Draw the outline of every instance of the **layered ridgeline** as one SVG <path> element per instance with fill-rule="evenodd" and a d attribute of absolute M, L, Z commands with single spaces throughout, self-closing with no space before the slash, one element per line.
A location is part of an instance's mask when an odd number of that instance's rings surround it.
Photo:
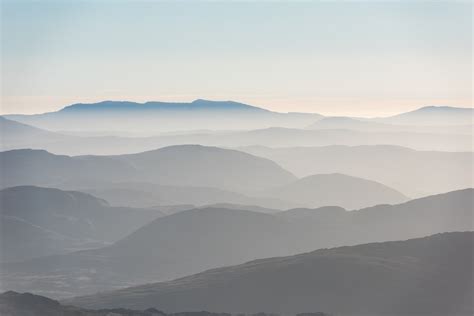
<path fill-rule="evenodd" d="M 27 148 L 45 149 L 55 153 L 73 155 L 96 154 L 105 155 L 144 151 L 167 146 L 189 144 L 199 144 L 209 146 L 228 147 L 255 146 L 259 145 L 273 147 L 314 146 L 345 145 L 349 146 L 366 145 L 377 145 L 384 144 L 408 147 L 419 150 L 454 151 L 471 151 L 471 134 L 452 134 L 401 132 L 371 132 L 343 129 L 310 130 L 272 127 L 270 128 L 245 131 L 221 132 L 217 131 L 197 132 L 187 132 L 149 137 L 132 137 L 102 136 L 89 137 L 83 136 L 66 136 L 58 135 L 53 138 L 44 137 L 40 138 L 23 136 L 20 142 L 15 141 L 16 137 L 4 136 L 3 149 L 16 149 Z"/>
<path fill-rule="evenodd" d="M 122 182 L 120 183 L 101 183 L 93 184 L 74 188 L 79 190 L 107 200 L 111 205 L 118 206 L 141 207 L 150 207 L 163 209 L 166 207 L 185 207 L 188 209 L 210 205 L 236 205 L 244 207 L 259 207 L 272 213 L 280 210 L 293 208 L 302 204 L 283 200 L 278 197 L 270 197 L 249 195 L 222 189 L 211 187 L 185 186 L 178 186 L 164 185 L 149 183 L 140 183 Z"/>
<path fill-rule="evenodd" d="M 449 129 L 455 126 L 473 125 L 474 111 L 470 108 L 459 108 L 444 106 L 433 106 L 423 107 L 413 111 L 383 118 L 355 118 L 347 117 L 331 118 L 321 124 L 314 123 L 324 118 L 321 114 L 309 113 L 282 113 L 274 112 L 258 107 L 232 101 L 212 101 L 199 99 L 189 103 L 150 102 L 140 103 L 125 101 L 105 101 L 97 103 L 83 104 L 73 104 L 55 112 L 31 115 L 6 115 L 7 118 L 38 127 L 53 130 L 76 131 L 84 131 L 84 123 L 88 124 L 88 131 L 112 132 L 117 131 L 133 131 L 137 133 L 146 133 L 162 131 L 252 129 L 271 127 L 279 127 L 302 128 L 309 126 L 335 129 L 340 128 L 357 129 L 361 128 L 373 131 L 412 131 L 421 132 L 436 131 L 425 127 L 430 126 L 437 126 Z M 466 132 L 466 127 L 462 129 L 453 129 Z"/>
<path fill-rule="evenodd" d="M 196 145 L 182 145 L 169 147 L 142 153 L 116 156 L 79 156 L 75 157 L 54 155 L 42 150 L 14 150 L 0 153 L 0 159 L 4 173 L 2 183 L 4 187 L 16 185 L 31 184 L 54 186 L 69 184 L 83 185 L 88 183 L 105 182 L 148 182 L 161 184 L 187 186 L 213 187 L 243 191 L 263 189 L 276 185 L 286 183 L 296 179 L 293 175 L 270 160 L 237 151 Z"/>
<path fill-rule="evenodd" d="M 0 116 L 0 130 L 2 134 L 2 137 L 0 145 L 5 148 L 15 147 L 20 148 L 31 145 L 35 140 L 40 143 L 65 141 L 69 138 L 67 136 L 58 133 L 52 132 L 42 129 L 18 122 L 10 120 Z"/>
<path fill-rule="evenodd" d="M 416 110 L 384 118 L 376 118 L 375 121 L 386 123 L 404 125 L 439 126 L 443 126 L 445 127 L 455 125 L 472 125 L 474 121 L 474 108 L 464 108 L 445 106 L 427 106 Z"/>
<path fill-rule="evenodd" d="M 411 197 L 440 193 L 474 186 L 472 175 L 474 162 L 474 154 L 470 152 L 419 151 L 403 147 L 386 145 L 366 146 L 336 146 L 312 147 L 299 147 L 271 148 L 262 146 L 240 147 L 239 150 L 258 156 L 273 160 L 287 170 L 299 177 L 304 177 L 316 174 L 339 173 L 372 180 L 385 184 L 400 191 Z"/>
<path fill-rule="evenodd" d="M 0 128 L 3 132 L 2 147 L 6 149 L 31 148 L 45 149 L 55 153 L 75 155 L 82 154 L 123 154 L 125 147 L 128 152 L 138 152 L 166 146 L 185 144 L 196 144 L 231 147 L 259 145 L 281 147 L 285 146 L 370 145 L 386 144 L 409 147 L 414 149 L 429 150 L 471 151 L 472 124 L 473 118 L 471 109 L 440 107 L 422 108 L 416 111 L 389 118 L 367 119 L 344 117 L 323 117 L 313 114 L 287 114 L 277 113 L 233 102 L 210 102 L 211 106 L 203 106 L 208 101 L 196 101 L 190 105 L 182 104 L 151 103 L 142 105 L 128 102 L 108 102 L 93 104 L 81 104 L 73 105 L 57 112 L 37 115 L 8 116 L 0 121 Z M 405 121 L 397 117 L 410 118 L 411 125 L 401 124 Z M 157 134 L 156 129 L 172 130 L 172 132 Z M 61 132 L 57 133 L 38 129 L 38 127 Z M 192 118 L 192 122 L 188 122 L 188 118 Z M 279 118 L 266 120 L 270 117 Z M 246 118 L 242 119 L 242 112 Z M 36 127 L 24 125 L 31 124 Z"/>
<path fill-rule="evenodd" d="M 163 215 L 159 210 L 138 209 L 122 207 L 110 207 L 106 201 L 81 192 L 63 191 L 57 189 L 28 186 L 22 186 L 0 190 L 0 235 L 1 239 L 0 248 L 0 261 L 15 261 L 87 248 L 103 246 L 126 236 L 143 225 Z"/>
<path fill-rule="evenodd" d="M 0 314 L 3 316 L 233 316 L 229 313 L 215 313 L 203 311 L 186 311 L 174 313 L 166 313 L 155 308 L 149 308 L 142 310 L 134 310 L 122 308 L 98 309 L 99 310 L 86 309 L 68 305 L 61 304 L 57 301 L 43 296 L 36 295 L 29 293 L 19 293 L 12 291 L 8 291 L 0 294 Z M 236 316 L 280 316 L 273 313 L 258 312 L 258 313 L 234 315 Z M 320 312 L 313 312 L 309 313 L 297 314 L 294 316 L 332 316 L 331 314 Z"/>
<path fill-rule="evenodd" d="M 264 193 L 270 197 L 279 197 L 280 199 L 313 208 L 325 206 L 340 206 L 347 209 L 359 209 L 370 205 L 383 204 L 397 204 L 408 199 L 399 192 L 386 186 L 376 182 L 340 174 L 320 174 L 302 178 L 285 185 L 270 189 Z"/>
<path fill-rule="evenodd" d="M 30 291 L 47 294 L 55 297 L 82 294 L 179 277 L 222 266 L 236 264 L 264 257 L 285 256 L 321 248 L 356 244 L 369 242 L 408 239 L 443 232 L 472 230 L 474 189 L 467 189 L 419 199 L 396 205 L 383 205 L 349 212 L 337 207 L 327 207 L 316 209 L 295 209 L 275 214 L 267 214 L 235 209 L 209 208 L 194 209 L 159 218 L 110 246 L 103 248 L 41 258 L 2 266 L 2 290 Z"/>
<path fill-rule="evenodd" d="M 5 117 L 42 128 L 54 130 L 84 131 L 85 123 L 88 131 L 134 131 L 138 133 L 153 133 L 167 131 L 192 130 L 210 130 L 248 129 L 275 126 L 295 127 L 307 125 L 321 117 L 317 114 L 289 113 L 279 113 L 246 104 L 230 101 L 195 100 L 189 103 L 150 102 L 140 103 L 121 101 L 107 101 L 89 104 L 75 104 L 68 106 L 57 112 L 33 115 L 9 115 Z"/>
<path fill-rule="evenodd" d="M 318 135 L 319 131 L 315 131 L 313 137 L 308 137 L 306 141 L 302 141 L 301 135 L 306 135 L 306 131 L 279 129 L 231 133 L 207 133 L 195 135 L 181 135 L 146 138 L 96 137 L 81 137 L 60 135 L 46 138 L 40 135 L 50 135 L 45 131 L 36 133 L 27 128 L 25 132 L 31 140 L 19 142 L 14 135 L 10 137 L 7 132 L 2 135 L 2 147 L 7 148 L 16 148 L 26 146 L 33 148 L 53 148 L 70 148 L 65 152 L 80 153 L 100 153 L 129 151 L 136 152 L 177 143 L 201 143 L 245 145 L 264 144 L 276 146 L 284 145 L 292 147 L 280 148 L 272 148 L 259 146 L 241 147 L 236 149 L 258 156 L 272 160 L 299 177 L 303 177 L 316 174 L 340 173 L 372 180 L 385 184 L 411 197 L 440 193 L 472 186 L 472 179 L 469 175 L 474 161 L 470 135 L 464 135 L 465 140 L 464 152 L 420 151 L 397 146 L 379 145 L 306 147 L 309 144 L 353 143 L 350 138 L 362 136 L 362 143 L 366 143 L 375 133 L 364 133 L 349 131 L 322 131 L 328 138 Z M 448 147 L 456 144 L 458 140 L 448 139 L 444 142 L 440 135 L 432 135 L 431 140 L 437 148 L 443 141 Z M 105 163 L 92 174 L 102 175 L 102 169 L 109 170 L 109 165 L 116 166 L 117 160 L 102 159 Z M 342 133 L 343 137 L 328 141 L 330 135 Z M 375 144 L 390 143 L 388 139 L 379 139 Z M 56 141 L 63 137 L 72 137 L 71 141 Z M 413 140 L 417 138 L 406 134 L 403 139 Z M 123 171 L 118 175 L 127 174 L 127 166 L 123 166 Z M 57 169 L 61 164 L 60 159 L 56 160 Z M 429 147 L 426 142 L 422 141 L 422 147 Z M 37 152 L 28 155 L 38 154 L 39 162 L 42 159 Z M 305 147 L 293 147 L 302 143 Z M 31 175 L 33 181 L 36 173 L 34 171 Z M 245 141 L 236 141 L 243 136 Z M 245 202 L 235 201 L 240 204 L 249 204 Z M 93 158 L 95 165 L 99 158 Z M 2 184 L 3 188 L 10 185 Z M 288 133 L 292 136 L 285 138 Z M 88 160 L 84 156 L 81 160 Z M 23 128 L 22 123 L 19 128 Z"/>
<path fill-rule="evenodd" d="M 255 312 L 265 310 L 281 313 L 291 313 L 315 310 L 331 311 L 338 315 L 439 315 L 472 315 L 474 311 L 472 303 L 474 281 L 472 271 L 473 264 L 474 232 L 453 232 L 415 239 L 318 250 L 298 255 L 256 260 L 241 265 L 221 268 L 167 282 L 150 284 L 66 300 L 66 303 L 87 307 L 101 308 L 118 306 L 139 309 L 152 305 L 169 312 L 187 310 L 199 310 L 241 312 Z"/>
<path fill-rule="evenodd" d="M 293 175 L 270 160 L 234 150 L 194 145 L 183 145 L 163 148 L 143 153 L 115 156 L 60 156 L 38 150 L 14 150 L 0 153 L 0 158 L 4 171 L 2 185 L 9 186 L 29 184 L 83 190 L 112 201 L 114 205 L 145 206 L 176 204 L 192 204 L 200 206 L 209 204 L 224 203 L 255 205 L 263 207 L 284 209 L 296 207 L 311 207 L 335 205 L 353 209 L 385 203 L 398 203 L 406 200 L 405 196 L 379 183 L 341 175 L 328 175 L 299 180 Z M 336 195 L 331 192 L 335 187 L 339 188 Z"/>
<path fill-rule="evenodd" d="M 345 129 L 376 132 L 398 132 L 402 131 L 407 132 L 446 133 L 471 134 L 474 120 L 474 110 L 471 108 L 461 108 L 445 106 L 427 106 L 416 110 L 392 116 L 380 118 L 360 118 L 339 116 L 322 118 L 308 126 L 307 129 Z"/>
<path fill-rule="evenodd" d="M 313 208 L 325 206 L 339 206 L 351 210 L 379 204 L 394 204 L 406 201 L 408 198 L 399 192 L 380 183 L 360 178 L 339 174 L 319 174 L 296 180 L 284 185 L 280 185 L 269 189 L 250 192 L 246 195 L 209 187 L 173 186 L 138 183 L 131 183 L 111 184 L 106 187 L 98 185 L 93 187 L 79 189 L 105 199 L 115 205 L 148 207 L 162 205 L 192 205 L 197 206 L 216 205 L 234 205 L 251 206 L 269 209 L 288 209 L 298 207 L 306 207 Z M 277 210 L 268 210 L 271 214 Z"/>

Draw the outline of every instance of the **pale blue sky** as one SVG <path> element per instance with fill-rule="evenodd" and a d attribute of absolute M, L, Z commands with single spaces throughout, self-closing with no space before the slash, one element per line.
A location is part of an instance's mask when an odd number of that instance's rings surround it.
<path fill-rule="evenodd" d="M 36 113 L 54 110 L 74 102 L 91 102 L 107 99 L 145 101 L 149 100 L 188 101 L 198 98 L 241 101 L 279 111 L 303 111 L 327 114 L 382 115 L 400 112 L 427 105 L 445 105 L 472 106 L 472 4 L 468 2 L 422 2 L 404 1 L 382 2 L 256 2 L 222 2 L 96 1 L 7 1 L 2 1 L 2 113 Z"/>

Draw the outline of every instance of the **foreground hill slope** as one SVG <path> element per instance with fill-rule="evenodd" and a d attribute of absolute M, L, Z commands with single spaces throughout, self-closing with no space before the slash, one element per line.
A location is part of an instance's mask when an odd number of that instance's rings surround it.
<path fill-rule="evenodd" d="M 467 189 L 429 197 L 394 205 L 381 205 L 361 210 L 348 212 L 341 208 L 331 207 L 316 209 L 296 209 L 274 214 L 266 214 L 234 209 L 212 208 L 193 209 L 157 219 L 110 246 L 103 248 L 41 258 L 3 266 L 2 276 L 3 290 L 32 291 L 58 297 L 71 296 L 155 281 L 167 280 L 221 266 L 237 264 L 264 257 L 285 256 L 321 248 L 381 241 L 397 240 L 424 236 L 442 232 L 473 230 L 473 215 L 474 189 Z"/>
<path fill-rule="evenodd" d="M 396 204 L 406 201 L 408 198 L 399 192 L 380 183 L 360 178 L 349 176 L 342 174 L 320 174 L 302 178 L 283 186 L 268 190 L 265 194 L 269 196 L 276 197 L 313 208 L 325 206 L 340 206 L 347 209 L 356 209 L 379 204 Z"/>
<path fill-rule="evenodd" d="M 265 310 L 283 313 L 291 313 L 319 309 L 347 315 L 470 315 L 474 312 L 472 301 L 474 279 L 472 273 L 474 241 L 474 232 L 448 233 L 404 241 L 366 244 L 357 246 L 318 250 L 300 255 L 257 260 L 240 265 L 211 270 L 195 275 L 168 282 L 151 284 L 73 299 L 66 302 L 87 307 L 102 307 L 119 306 L 131 308 L 143 308 L 152 304 L 166 311 L 187 310 L 200 310 L 242 312 L 254 312 Z"/>

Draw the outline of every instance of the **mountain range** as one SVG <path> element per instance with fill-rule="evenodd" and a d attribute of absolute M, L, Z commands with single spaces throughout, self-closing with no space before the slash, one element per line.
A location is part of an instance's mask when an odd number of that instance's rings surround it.
<path fill-rule="evenodd" d="M 262 259 L 235 266 L 219 268 L 168 282 L 149 284 L 66 300 L 67 303 L 87 307 L 101 308 L 115 306 L 140 309 L 152 305 L 166 311 L 199 310 L 239 312 L 247 313 L 265 310 L 280 313 L 292 313 L 316 310 L 331 311 L 337 315 L 364 315 L 368 316 L 395 315 L 471 315 L 474 311 L 472 303 L 474 278 L 472 273 L 474 240 L 473 231 L 439 234 L 423 238 L 318 250 L 293 256 Z"/>
<path fill-rule="evenodd" d="M 393 124 L 410 125 L 438 125 L 442 126 L 457 125 L 472 125 L 474 121 L 474 110 L 472 107 L 466 108 L 443 106 L 427 106 L 412 111 L 384 118 L 377 118 L 376 121 L 383 122 L 388 122 Z"/>
<path fill-rule="evenodd" d="M 188 103 L 174 103 L 153 101 L 144 103 L 139 103 L 127 101 L 105 101 L 87 104 L 80 103 L 67 106 L 59 111 L 32 115 L 10 115 L 6 117 L 20 122 L 52 130 L 83 130 L 83 122 L 91 123 L 88 131 L 99 131 L 116 130 L 118 125 L 124 130 L 137 130 L 137 122 L 141 123 L 138 129 L 150 132 L 154 131 L 189 130 L 190 125 L 197 129 L 245 129 L 271 127 L 271 126 L 300 128 L 311 124 L 324 117 L 320 114 L 306 113 L 280 113 L 233 101 L 215 101 L 199 99 Z M 382 124 L 399 125 L 428 126 L 473 125 L 473 108 L 459 108 L 444 106 L 426 106 L 413 111 L 387 117 L 373 119 L 344 117 L 342 123 L 362 126 L 361 121 L 380 123 L 372 126 L 386 128 Z M 341 124 L 341 118 L 335 120 L 331 118 L 329 123 Z M 321 126 L 326 126 L 329 121 L 325 121 Z"/>
<path fill-rule="evenodd" d="M 138 130 L 144 133 L 154 133 L 167 131 L 188 130 L 191 125 L 193 129 L 244 129 L 275 126 L 297 127 L 303 125 L 308 125 L 322 116 L 317 114 L 295 113 L 281 113 L 269 111 L 258 107 L 231 101 L 213 101 L 199 99 L 189 103 L 150 102 L 142 103 L 123 101 L 106 101 L 89 104 L 74 104 L 66 107 L 56 112 L 32 115 L 6 115 L 7 118 L 42 128 L 53 130 L 76 131 L 84 130 L 84 123 L 87 122 L 89 131 L 103 131 L 116 130 L 118 126 L 122 130 Z"/>
<path fill-rule="evenodd" d="M 318 174 L 305 177 L 285 185 L 270 189 L 264 193 L 270 197 L 278 197 L 282 200 L 289 201 L 312 208 L 327 206 L 340 206 L 347 209 L 357 209 L 373 205 L 382 204 L 396 204 L 406 201 L 408 198 L 399 192 L 382 184 L 376 182 L 342 174 Z"/>
<path fill-rule="evenodd" d="M 56 301 L 43 296 L 35 295 L 31 293 L 20 293 L 12 291 L 8 291 L 0 294 L 0 314 L 3 316 L 233 316 L 228 313 L 214 313 L 202 311 L 196 312 L 165 313 L 155 308 L 148 308 L 144 310 L 133 310 L 121 308 L 102 309 L 96 310 L 86 309 L 68 305 L 63 305 Z M 324 313 L 316 312 L 310 316 L 331 316 Z M 265 313 L 260 313 L 259 316 L 267 316 Z M 268 314 L 269 316 L 277 316 L 273 315 Z M 258 316 L 256 315 L 248 315 L 251 316 Z M 303 315 L 295 315 L 298 316 L 305 316 Z"/>
<path fill-rule="evenodd" d="M 77 190 L 89 192 L 103 198 L 112 200 L 114 205 L 147 207 L 160 205 L 193 204 L 198 206 L 219 203 L 247 204 L 279 209 L 299 207 L 310 207 L 336 205 L 348 208 L 358 208 L 383 203 L 397 203 L 407 200 L 405 196 L 381 184 L 357 178 L 340 175 L 321 175 L 299 180 L 293 175 L 270 160 L 254 156 L 240 151 L 195 145 L 183 145 L 167 147 L 152 151 L 135 154 L 112 156 L 59 156 L 40 150 L 15 150 L 0 153 L 0 159 L 4 172 L 1 185 L 7 187 L 22 185 L 35 185 Z M 336 198 L 330 191 L 335 187 L 340 187 Z"/>
<path fill-rule="evenodd" d="M 444 122 L 440 120 L 436 121 L 429 125 L 417 125 L 397 124 L 392 123 L 392 119 L 396 123 L 397 121 L 395 117 L 383 119 L 380 123 L 378 119 L 370 119 L 346 117 L 325 117 L 308 126 L 307 129 L 312 129 L 316 130 L 321 129 L 345 129 L 358 131 L 375 132 L 402 132 L 425 133 L 440 133 L 463 134 L 471 134 L 473 126 L 472 120 L 469 120 L 470 113 L 463 108 L 459 116 L 459 121 L 455 121 L 448 120 Z M 448 124 L 453 124 L 457 122 L 459 125 L 445 125 Z M 412 123 L 416 124 L 418 123 L 415 119 Z M 421 108 L 419 111 L 424 112 Z M 406 115 L 409 117 L 408 112 Z"/>
<path fill-rule="evenodd" d="M 8 188 L 0 191 L 0 220 L 1 230 L 0 261 L 6 262 L 11 261 L 27 260 L 32 258 L 82 249 L 103 246 L 122 238 L 152 220 L 164 215 L 157 209 L 138 209 L 122 207 L 110 207 L 107 202 L 82 192 L 62 191 L 57 189 L 28 186 Z"/>
<path fill-rule="evenodd" d="M 460 189 L 474 186 L 472 175 L 473 171 L 474 153 L 467 152 L 420 151 L 402 147 L 386 145 L 364 146 L 339 146 L 335 145 L 320 147 L 301 147 L 271 148 L 262 146 L 240 147 L 236 149 L 269 159 L 276 162 L 284 168 L 299 177 L 304 177 L 316 174 L 333 173 L 340 173 L 372 180 L 385 184 L 411 197 L 417 197 Z"/>
<path fill-rule="evenodd" d="M 83 129 L 83 133 L 55 132 L 40 129 L 3 118 L 0 122 L 0 128 L 3 132 L 1 146 L 5 150 L 29 148 L 36 149 L 44 149 L 59 154 L 77 155 L 92 154 L 108 155 L 147 151 L 166 146 L 189 144 L 197 144 L 222 147 L 257 146 L 282 147 L 308 146 L 349 145 L 378 145 L 382 144 L 402 146 L 420 150 L 465 151 L 472 151 L 471 135 L 472 125 L 457 126 L 453 128 L 443 127 L 420 130 L 394 129 L 381 130 L 361 129 L 356 127 L 352 124 L 331 124 L 327 127 L 313 129 L 274 127 L 262 128 L 258 125 L 256 129 L 246 130 L 216 130 L 196 131 L 189 127 L 187 131 L 175 133 L 163 133 L 159 135 L 141 136 L 137 129 L 142 123 L 136 123 L 135 127 L 129 127 L 126 131 L 134 132 L 139 134 L 132 137 L 123 135 L 119 132 L 104 132 L 97 135 L 92 131 Z M 369 122 L 361 122 L 371 126 L 379 123 Z M 329 118 L 321 120 L 321 124 L 328 120 L 334 121 Z M 108 121 L 106 116 L 102 121 Z"/>
<path fill-rule="evenodd" d="M 395 205 L 381 205 L 349 212 L 337 207 L 326 207 L 318 209 L 295 209 L 273 214 L 258 213 L 244 210 L 216 208 L 202 208 L 189 210 L 156 219 L 111 245 L 101 248 L 45 257 L 2 265 L 2 290 L 31 291 L 56 297 L 84 294 L 184 276 L 212 268 L 234 264 L 265 257 L 286 256 L 321 248 L 380 241 L 398 240 L 419 237 L 442 232 L 473 230 L 472 221 L 473 215 L 474 189 L 467 189 L 418 199 Z"/>
<path fill-rule="evenodd" d="M 115 156 L 79 156 L 75 157 L 54 155 L 42 150 L 15 150 L 0 153 L 0 159 L 4 172 L 2 183 L 4 187 L 27 184 L 32 184 L 46 186 L 56 186 L 70 183 L 79 185 L 84 183 L 133 181 L 140 182 L 148 182 L 171 185 L 214 187 L 242 191 L 267 188 L 267 187 L 286 183 L 296 179 L 293 175 L 269 160 L 238 151 L 195 145 L 185 145 L 164 148 L 144 153 Z"/>
<path fill-rule="evenodd" d="M 111 101 L 72 104 L 56 112 L 30 115 L 7 115 L 0 118 L 0 292 L 0 313 L 12 316 L 152 316 L 328 316 L 322 310 L 334 316 L 384 316 L 473 315 L 474 201 L 472 129 L 474 125 L 474 109 L 431 105 L 393 116 L 369 118 L 301 113 L 281 113 L 233 101 L 198 100 L 182 103 Z"/>

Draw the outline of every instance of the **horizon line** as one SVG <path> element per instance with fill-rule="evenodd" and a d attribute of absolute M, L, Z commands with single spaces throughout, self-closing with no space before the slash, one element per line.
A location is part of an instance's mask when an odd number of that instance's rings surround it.
<path fill-rule="evenodd" d="M 266 107 L 233 100 L 220 100 L 212 99 L 199 98 L 189 101 L 169 101 L 149 100 L 141 102 L 139 101 L 133 101 L 126 99 L 105 99 L 101 101 L 93 102 L 80 102 L 68 104 L 61 107 L 56 110 L 43 112 L 31 113 L 0 113 L 0 116 L 28 116 L 41 115 L 59 112 L 71 106 L 81 104 L 87 105 L 98 104 L 106 102 L 123 102 L 134 103 L 138 105 L 145 105 L 148 103 L 157 103 L 180 104 L 192 104 L 198 101 L 219 102 L 231 102 L 253 107 L 275 113 L 286 114 L 310 114 L 321 115 L 325 117 L 340 117 L 363 118 L 369 119 L 378 118 L 389 117 L 411 112 L 426 108 L 446 108 L 469 109 L 474 109 L 474 106 L 462 106 L 440 105 L 427 105 L 419 106 L 407 111 L 398 112 L 397 114 L 368 116 L 348 115 L 327 115 L 320 112 L 292 111 L 279 111 L 270 109 Z"/>

